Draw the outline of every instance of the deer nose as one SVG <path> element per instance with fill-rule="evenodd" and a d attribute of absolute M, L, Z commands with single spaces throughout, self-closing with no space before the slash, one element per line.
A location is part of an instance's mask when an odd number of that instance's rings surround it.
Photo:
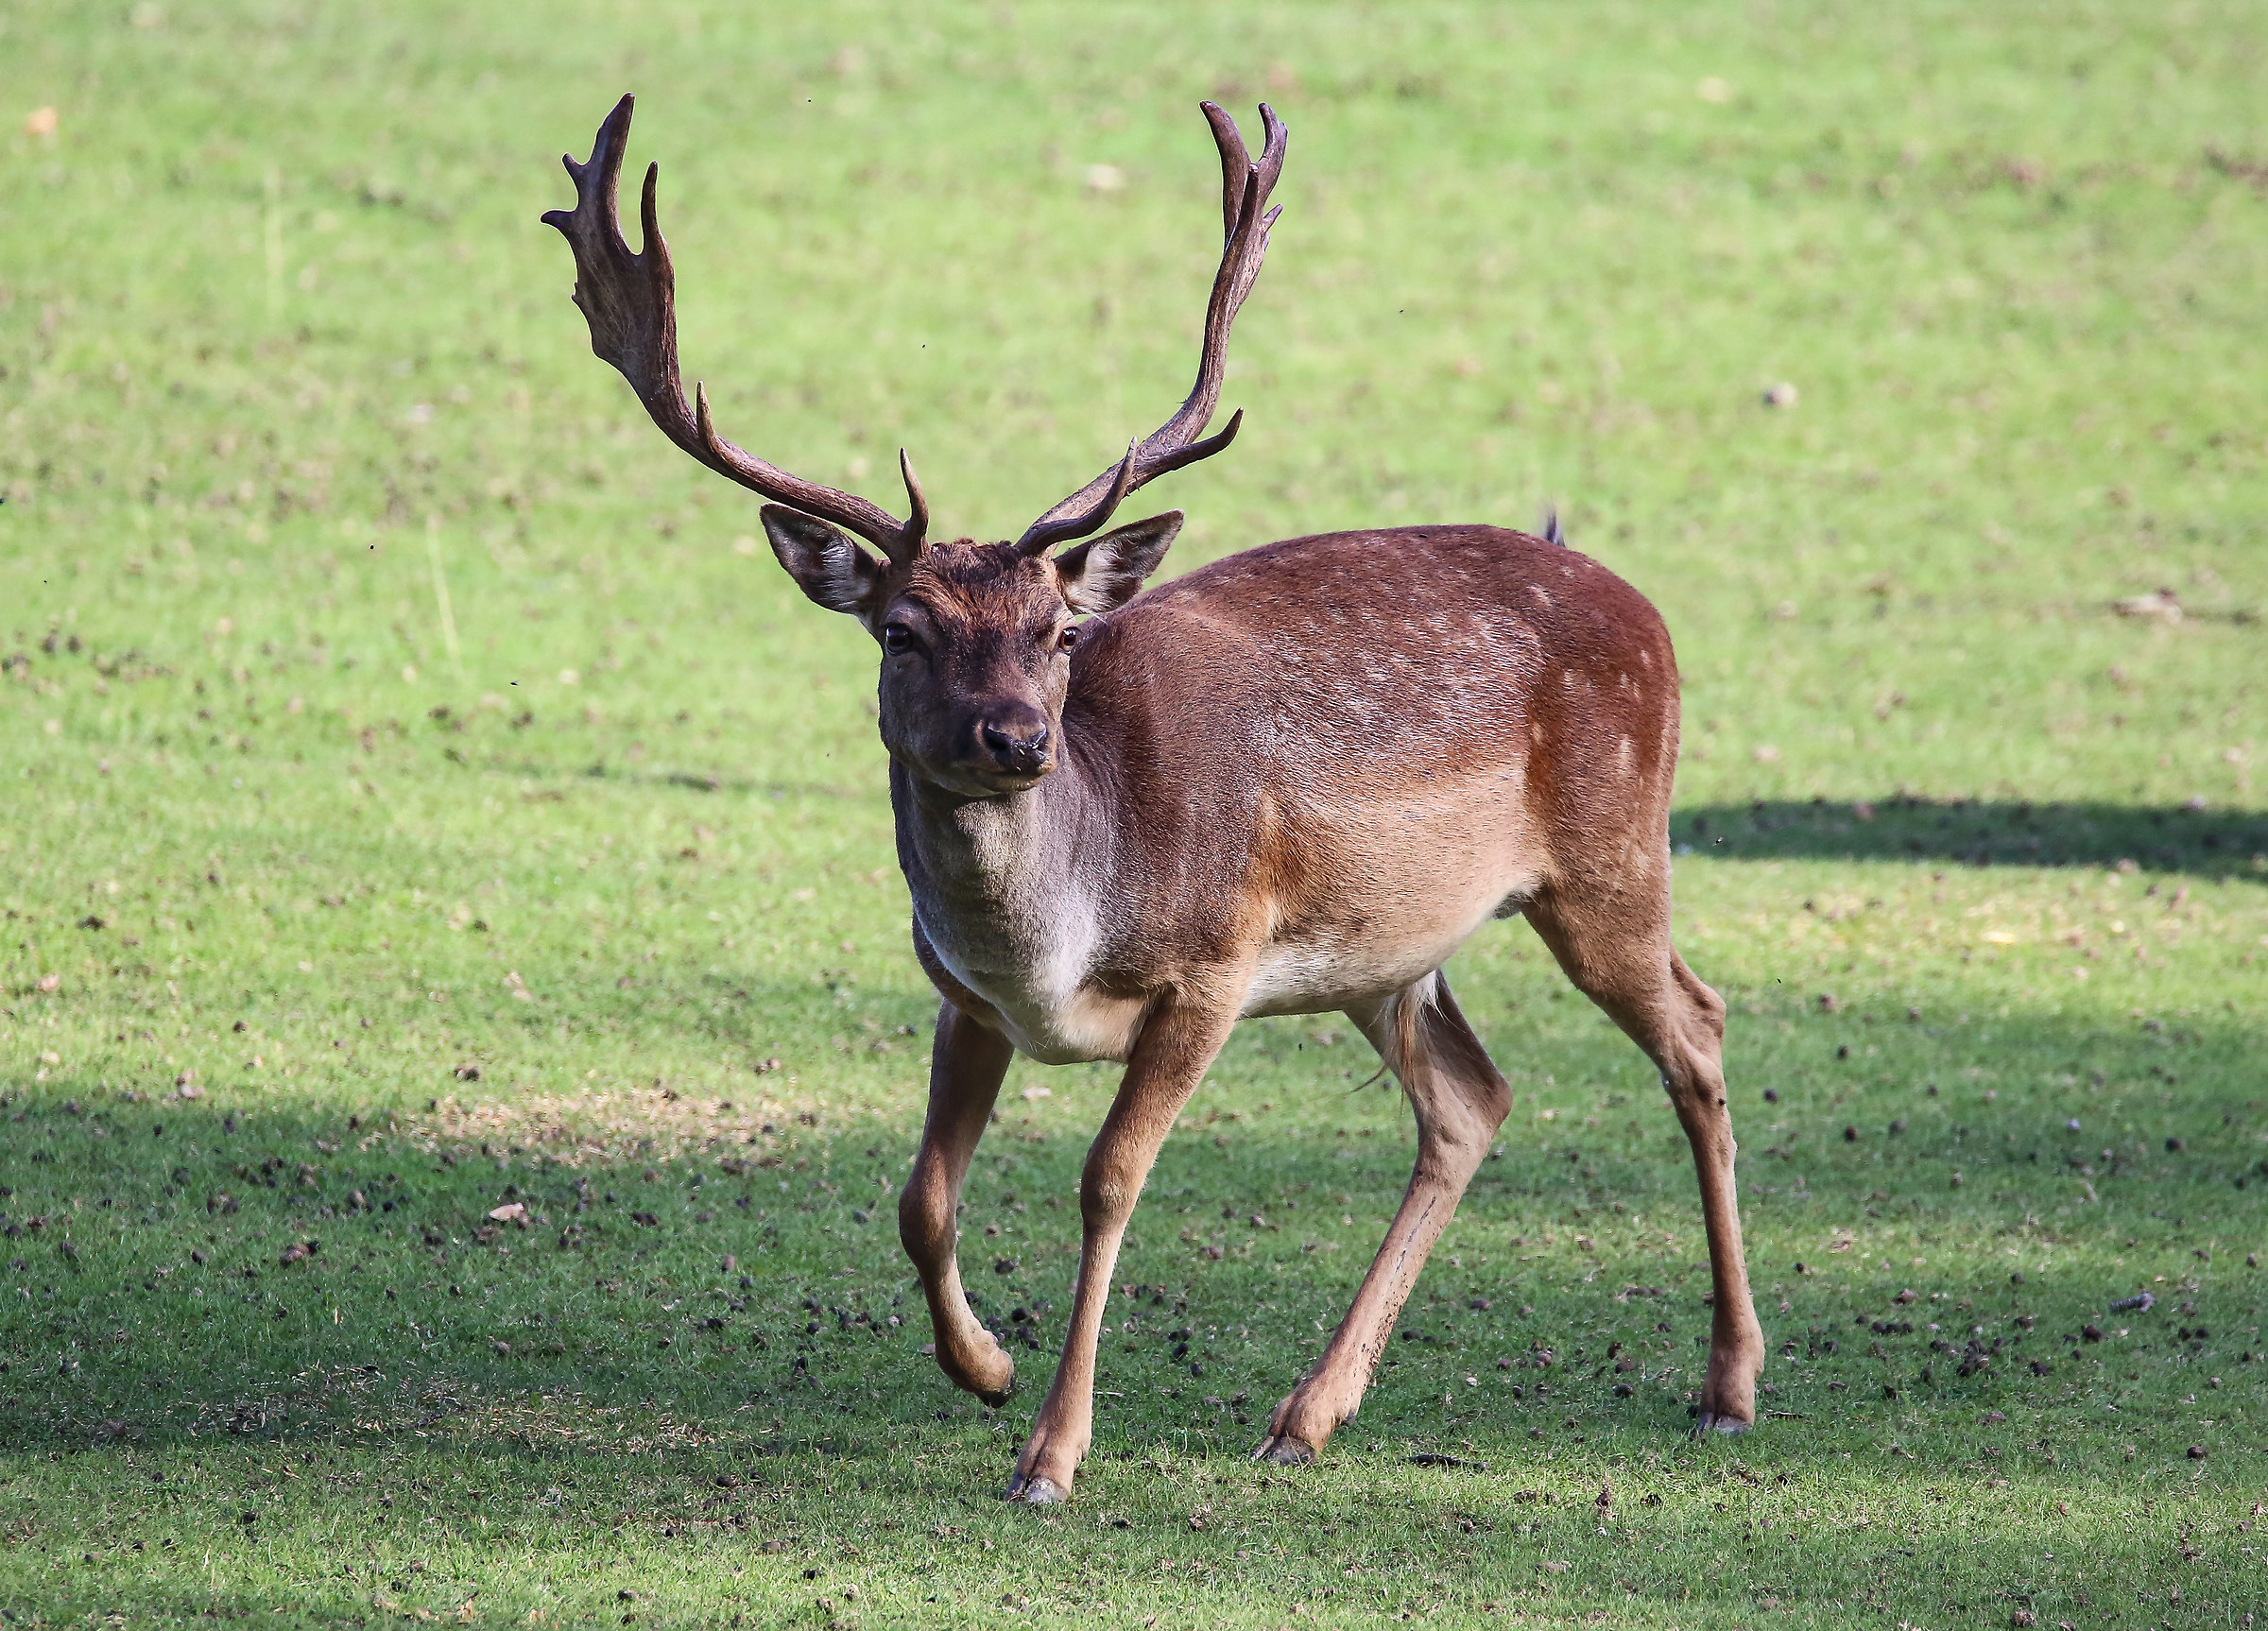
<path fill-rule="evenodd" d="M 1023 775 L 1046 769 L 1051 733 L 1047 721 L 1035 711 L 1026 710 L 982 722 L 979 737 L 989 755 L 1002 768 Z"/>

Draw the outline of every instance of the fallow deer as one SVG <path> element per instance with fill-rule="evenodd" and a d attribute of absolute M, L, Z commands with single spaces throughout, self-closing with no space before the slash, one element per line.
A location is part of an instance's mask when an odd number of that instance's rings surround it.
<path fill-rule="evenodd" d="M 1348 1313 L 1312 1369 L 1279 1405 L 1255 1458 L 1304 1464 L 1355 1414 L 1413 1282 L 1510 1108 L 1510 1091 L 1449 990 L 1442 965 L 1487 919 L 1524 915 L 1572 980 L 1649 1055 L 1697 1162 L 1712 1278 L 1713 1326 L 1698 1428 L 1733 1433 L 1750 1426 L 1763 1346 L 1743 1259 L 1721 1049 L 1725 1006 L 1673 949 L 1667 812 L 1677 748 L 1679 683 L 1663 621 L 1640 592 L 1560 541 L 1484 524 L 1401 527 L 1290 539 L 1238 553 L 1144 592 L 1184 519 L 1174 511 L 1095 535 L 1131 490 L 1229 445 L 1242 414 L 1210 438 L 1231 324 L 1263 265 L 1287 133 L 1269 108 L 1257 161 L 1226 112 L 1204 105 L 1222 159 L 1224 237 L 1194 390 L 1172 419 L 1009 542 L 929 541 L 922 488 L 902 453 L 908 517 L 779 470 L 719 436 L 702 389 L 688 405 L 678 369 L 673 273 L 645 173 L 641 253 L 621 237 L 616 191 L 634 104 L 626 95 L 600 128 L 588 163 L 565 160 L 578 201 L 542 217 L 569 238 L 594 353 L 621 370 L 661 430 L 693 458 L 766 497 L 761 520 L 780 562 L 815 603 L 856 618 L 880 645 L 879 718 L 917 957 L 940 994 L 926 1124 L 901 1205 L 902 1240 L 924 1284 L 941 1368 L 991 1404 L 1009 1396 L 1014 1361 L 970 1308 L 955 1265 L 957 1196 L 1013 1054 L 1046 1063 L 1121 1060 L 1126 1071 L 1081 1173 L 1082 1247 L 1058 1367 L 1005 1493 L 1027 1503 L 1065 1501 L 1091 1438 L 1095 1358 L 1121 1239 L 1162 1142 L 1241 1017 L 1345 1012 L 1399 1078 L 1416 1113 L 1418 1153 L 1406 1194 Z"/>

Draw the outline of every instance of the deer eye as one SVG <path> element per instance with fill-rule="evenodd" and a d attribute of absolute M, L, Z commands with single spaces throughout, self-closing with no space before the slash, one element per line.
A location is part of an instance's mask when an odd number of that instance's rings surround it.
<path fill-rule="evenodd" d="M 1057 645 L 1059 650 L 1068 651 L 1076 644 L 1080 630 L 1076 624 L 1065 626 L 1057 635 Z"/>
<path fill-rule="evenodd" d="M 883 644 L 885 653 L 892 656 L 908 654 L 917 648 L 917 641 L 911 630 L 902 625 L 894 623 L 885 626 L 883 634 Z"/>

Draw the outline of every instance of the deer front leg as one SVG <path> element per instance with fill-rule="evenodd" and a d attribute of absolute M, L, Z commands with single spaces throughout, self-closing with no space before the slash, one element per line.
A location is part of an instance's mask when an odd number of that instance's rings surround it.
<path fill-rule="evenodd" d="M 1282 1400 L 1252 1459 L 1290 1466 L 1313 1462 L 1337 1426 L 1354 1416 L 1384 1350 L 1400 1311 L 1510 1107 L 1510 1091 L 1455 1004 L 1442 976 L 1436 972 L 1373 1008 L 1348 1011 L 1401 1081 L 1418 1120 L 1418 1154 L 1408 1189 L 1345 1320 L 1308 1376 Z"/>
<path fill-rule="evenodd" d="M 930 1099 L 921 1142 L 900 1204 L 901 1240 L 921 1280 L 932 1318 L 937 1363 L 954 1384 L 995 1406 L 1006 1400 L 1013 1383 L 1014 1361 L 971 1311 L 957 1270 L 955 1220 L 964 1178 L 991 1111 L 1013 1051 L 1006 1039 L 948 1002 L 941 1008 L 933 1054 Z"/>
<path fill-rule="evenodd" d="M 1145 1022 L 1115 1100 L 1087 1158 L 1081 1182 L 1083 1234 L 1079 1272 L 1058 1367 L 1004 1496 L 1036 1505 L 1067 1502 L 1077 1468 L 1091 1446 L 1096 1352 L 1118 1252 L 1139 1193 L 1173 1123 L 1200 1082 L 1233 1024 L 1241 1000 L 1242 982 L 1234 994 L 1168 998 Z"/>

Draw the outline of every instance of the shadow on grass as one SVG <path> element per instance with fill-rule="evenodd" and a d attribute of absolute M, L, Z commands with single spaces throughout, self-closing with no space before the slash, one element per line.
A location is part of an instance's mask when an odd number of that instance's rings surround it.
<path fill-rule="evenodd" d="M 977 1431 L 994 1420 L 936 1373 L 921 1300 L 895 1237 L 895 1192 L 917 1132 L 911 1117 L 686 1129 L 666 1154 L 631 1135 L 613 1155 L 543 1142 L 541 1123 L 448 1124 L 363 1145 L 341 1107 L 292 1116 L 170 1105 L 163 1119 L 89 1082 L 25 1105 L 0 1158 L 9 1294 L 0 1313 L 0 1453 L 149 1443 L 514 1431 L 562 1394 L 592 1409 L 665 1412 L 696 1435 L 816 1449 Z M 2078 1371 L 2080 1332 L 2108 1303 L 2152 1271 L 2195 1289 L 2161 1298 L 2164 1326 L 2186 1299 L 2225 1341 L 2257 1318 L 2258 1278 L 2245 1262 L 2262 1179 L 2236 1025 L 2161 1035 L 2028 1020 L 1938 1034 L 1841 1013 L 1809 1019 L 1800 1056 L 1777 1060 L 1778 1103 L 1743 1106 L 1750 1260 L 1776 1342 L 1809 1326 L 1804 1366 L 1775 1405 L 1851 1429 L 1881 1416 L 1886 1385 L 1903 1412 L 2049 1405 Z M 1588 1088 L 1567 1091 L 1554 1121 L 1509 1125 L 1405 1314 L 1355 1443 L 1572 1432 L 1676 1434 L 1708 1315 L 1691 1158 L 1658 1094 Z M 1318 1077 L 1307 1062 L 1266 1062 L 1262 1043 L 1237 1061 L 1243 1090 L 1199 1097 L 1148 1185 L 1119 1275 L 1131 1326 L 1105 1352 L 1112 1443 L 1177 1436 L 1207 1454 L 1240 1453 L 1353 1292 L 1407 1176 L 1413 1149 L 1398 1106 L 1314 1080 L 1280 1112 L 1272 1104 Z M 1022 1365 L 1018 1419 L 1037 1398 L 1061 1334 L 1079 1226 L 1071 1195 L 1101 1105 L 1081 1094 L 1006 1109 L 980 1150 L 964 1213 L 962 1257 L 977 1309 Z M 1994 1361 L 1972 1377 L 1909 1315 L 1877 1356 L 1851 1321 L 1898 1320 L 1892 1296 L 1904 1288 L 1993 1310 Z M 1835 1037 L 1876 1045 L 1900 1078 L 1953 1078 L 1974 1058 L 2007 1060 L 1997 1093 L 1855 1088 L 1827 1058 Z M 1589 1027 L 1547 1038 L 1538 1063 L 1578 1072 Z M 2123 1407 L 2149 1414 L 2176 1373 L 2152 1371 Z M 2214 1351 L 2184 1331 L 2180 1375 Z M 2158 1091 L 2171 1062 L 2191 1084 L 2176 1104 Z M 1611 1342 L 1641 1358 L 1628 1391 Z M 2011 1291 L 2009 1247 L 2032 1277 Z"/>
<path fill-rule="evenodd" d="M 502 752 L 456 761 L 465 770 L 481 775 L 506 774 L 528 784 L 520 797 L 530 803 L 563 801 L 577 784 L 596 783 L 639 792 L 684 791 L 781 800 L 812 799 L 836 801 L 848 798 L 880 800 L 880 787 L 836 781 L 765 780 L 697 769 L 642 769 L 606 758 L 586 762 L 544 762 L 524 754 L 514 757 Z"/>
<path fill-rule="evenodd" d="M 1763 859 L 1934 861 L 1966 866 L 2071 867 L 2176 872 L 2211 878 L 2235 877 L 2268 884 L 2268 814 L 2176 807 L 2138 807 L 2099 802 L 2050 803 L 1928 799 L 1897 795 L 1878 802 L 1766 801 L 1685 806 L 1672 815 L 1673 845 L 1729 859 Z"/>

